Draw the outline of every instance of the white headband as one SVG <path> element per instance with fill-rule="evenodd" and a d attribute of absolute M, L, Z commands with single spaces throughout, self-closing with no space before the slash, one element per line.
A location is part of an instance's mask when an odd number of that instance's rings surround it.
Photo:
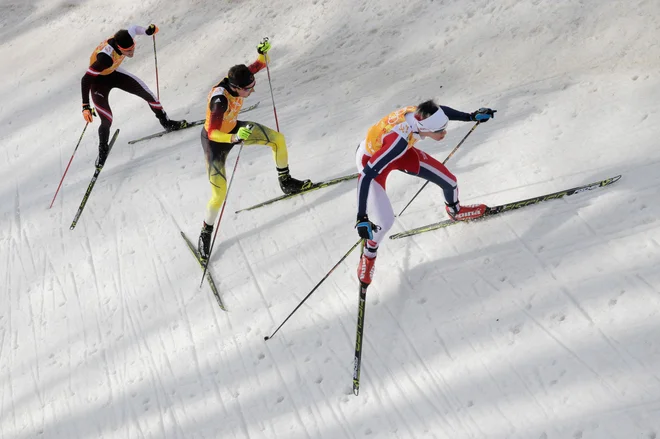
<path fill-rule="evenodd" d="M 419 131 L 430 132 L 437 132 L 446 129 L 449 120 L 441 108 L 437 108 L 439 109 L 432 115 L 427 118 L 417 122 Z"/>

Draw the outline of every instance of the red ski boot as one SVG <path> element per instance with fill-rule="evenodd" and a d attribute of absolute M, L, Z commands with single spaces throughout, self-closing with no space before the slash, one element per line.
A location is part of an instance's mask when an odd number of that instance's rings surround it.
<path fill-rule="evenodd" d="M 357 273 L 359 281 L 367 285 L 369 285 L 372 281 L 373 276 L 375 267 L 375 261 L 376 257 L 370 258 L 363 254 L 362 254 L 358 266 Z"/>
<path fill-rule="evenodd" d="M 446 204 L 446 210 L 451 219 L 455 221 L 463 221 L 472 220 L 481 217 L 485 214 L 487 206 L 483 204 L 469 205 L 464 205 L 462 206 L 458 203 L 452 205 Z"/>

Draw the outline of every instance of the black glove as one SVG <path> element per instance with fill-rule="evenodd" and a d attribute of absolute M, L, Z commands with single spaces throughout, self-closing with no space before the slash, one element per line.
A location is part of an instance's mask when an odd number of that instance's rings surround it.
<path fill-rule="evenodd" d="M 491 117 L 494 118 L 494 114 L 495 114 L 497 110 L 493 110 L 489 108 L 480 108 L 480 109 L 470 114 L 471 121 L 475 121 L 483 123 L 483 122 L 487 122 Z"/>
<path fill-rule="evenodd" d="M 355 226 L 357 230 L 359 235 L 362 239 L 366 239 L 373 240 L 373 232 L 381 229 L 380 227 L 372 223 L 369 219 L 367 215 L 357 217 L 356 225 Z"/>
<path fill-rule="evenodd" d="M 157 26 L 151 23 L 145 31 L 146 35 L 150 36 L 158 32 L 159 30 Z"/>

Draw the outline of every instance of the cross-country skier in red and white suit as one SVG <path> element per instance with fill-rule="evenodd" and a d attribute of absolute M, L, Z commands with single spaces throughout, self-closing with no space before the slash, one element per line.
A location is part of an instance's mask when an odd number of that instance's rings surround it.
<path fill-rule="evenodd" d="M 432 99 L 417 106 L 411 106 L 400 109 L 386 116 L 368 130 L 366 139 L 361 142 L 356 153 L 356 163 L 359 173 L 357 196 L 358 206 L 356 227 L 360 237 L 366 240 L 364 249 L 358 268 L 358 279 L 365 284 L 371 284 L 376 254 L 379 244 L 393 224 L 394 214 L 390 201 L 386 193 L 386 179 L 391 171 L 396 170 L 425 179 L 437 185 L 443 190 L 447 212 L 452 219 L 457 220 L 473 219 L 482 216 L 485 212 L 486 206 L 482 204 L 460 206 L 458 196 L 457 179 L 443 164 L 414 146 L 416 142 L 424 138 L 440 141 L 444 139 L 448 120 L 485 122 L 494 116 L 495 110 L 482 108 L 472 113 L 464 113 L 445 106 L 438 106 Z"/>

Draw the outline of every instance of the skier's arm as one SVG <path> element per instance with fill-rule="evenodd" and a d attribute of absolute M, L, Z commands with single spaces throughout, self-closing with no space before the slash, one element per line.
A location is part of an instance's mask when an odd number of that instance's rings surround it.
<path fill-rule="evenodd" d="M 269 55 L 265 54 L 259 54 L 257 59 L 253 63 L 248 66 L 248 69 L 254 74 L 266 67 L 266 63 L 267 59 L 265 58 Z M 270 61 L 269 57 L 267 61 Z"/>
<path fill-rule="evenodd" d="M 449 120 L 458 121 L 469 122 L 473 120 L 471 117 L 470 113 L 462 112 L 446 106 L 440 106 L 440 107 L 448 118 Z"/>
<path fill-rule="evenodd" d="M 224 115 L 228 108 L 228 99 L 223 95 L 217 95 L 211 99 L 209 104 L 211 113 L 210 116 L 208 132 L 208 136 L 211 141 L 221 143 L 232 143 L 232 134 L 221 132 L 220 127 L 222 126 Z"/>
<path fill-rule="evenodd" d="M 82 101 L 83 105 L 89 105 L 89 96 L 92 80 L 104 70 L 112 66 L 113 62 L 111 57 L 105 53 L 101 52 L 97 54 L 97 59 L 87 70 L 81 80 Z"/>
<path fill-rule="evenodd" d="M 136 35 L 147 35 L 146 30 L 144 27 L 136 25 L 131 25 L 127 29 L 132 39 L 133 38 L 134 39 Z"/>
<path fill-rule="evenodd" d="M 268 52 L 271 48 L 271 44 L 266 37 L 257 47 L 258 56 L 257 60 L 248 66 L 249 70 L 254 74 L 266 67 L 268 62 L 270 62 Z"/>

